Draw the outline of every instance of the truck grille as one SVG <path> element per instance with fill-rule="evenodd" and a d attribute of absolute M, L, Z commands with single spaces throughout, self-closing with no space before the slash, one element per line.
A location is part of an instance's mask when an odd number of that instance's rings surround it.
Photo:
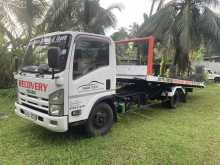
<path fill-rule="evenodd" d="M 19 92 L 18 96 L 21 104 L 24 106 L 33 110 L 47 114 L 48 114 L 49 108 L 49 103 L 48 99 L 44 98 L 41 98 L 36 96 L 30 95 L 20 92 Z"/>

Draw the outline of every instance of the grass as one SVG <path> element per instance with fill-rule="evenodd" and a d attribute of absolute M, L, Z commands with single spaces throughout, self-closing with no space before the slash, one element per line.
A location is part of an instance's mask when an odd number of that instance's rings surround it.
<path fill-rule="evenodd" d="M 197 90 L 189 96 L 187 104 L 180 104 L 176 110 L 170 110 L 157 106 L 144 110 L 136 110 L 120 116 L 119 120 L 113 127 L 110 133 L 103 137 L 87 138 L 80 128 L 74 128 L 66 133 L 54 133 L 46 130 L 30 122 L 15 116 L 13 103 L 14 99 L 5 95 L 6 91 L 0 91 L 0 112 L 5 114 L 9 117 L 0 119 L 0 165 L 10 165 L 49 164 L 53 165 L 60 164 L 102 164 L 106 165 L 111 164 L 196 164 L 220 164 L 220 86 L 215 85 L 211 85 L 206 88 Z"/>

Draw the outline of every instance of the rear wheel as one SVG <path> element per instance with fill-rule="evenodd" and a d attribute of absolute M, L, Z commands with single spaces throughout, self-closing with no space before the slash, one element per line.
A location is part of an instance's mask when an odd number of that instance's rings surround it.
<path fill-rule="evenodd" d="M 169 97 L 169 99 L 163 102 L 162 103 L 163 106 L 169 108 L 176 108 L 178 103 L 179 103 L 180 98 L 179 93 L 177 90 L 174 95 L 175 96 Z"/>
<path fill-rule="evenodd" d="M 215 77 L 214 80 L 215 83 L 219 83 L 220 81 L 220 77 Z"/>
<path fill-rule="evenodd" d="M 187 93 L 185 93 L 181 92 L 180 97 L 181 102 L 186 103 L 187 101 Z"/>
<path fill-rule="evenodd" d="M 92 111 L 86 123 L 86 129 L 87 133 L 91 136 L 97 136 L 106 134 L 111 128 L 113 123 L 113 113 L 112 109 L 108 104 L 104 103 L 96 104 Z"/>

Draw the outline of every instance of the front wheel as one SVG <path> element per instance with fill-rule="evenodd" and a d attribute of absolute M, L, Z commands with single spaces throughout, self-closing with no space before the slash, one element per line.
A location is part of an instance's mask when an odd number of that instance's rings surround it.
<path fill-rule="evenodd" d="M 112 109 L 108 104 L 104 103 L 100 103 L 96 105 L 95 106 L 92 110 L 92 111 L 86 123 L 86 129 L 87 133 L 91 136 L 97 136 L 106 134 L 111 128 L 113 123 L 113 113 Z"/>

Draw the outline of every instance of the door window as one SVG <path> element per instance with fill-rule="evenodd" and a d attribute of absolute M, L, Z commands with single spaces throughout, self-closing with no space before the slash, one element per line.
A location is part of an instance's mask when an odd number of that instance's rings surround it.
<path fill-rule="evenodd" d="M 87 74 L 88 73 L 97 69 L 101 67 L 108 66 L 109 64 L 109 42 L 106 40 L 93 39 L 83 38 L 82 37 L 78 40 L 77 40 L 74 57 L 73 72 L 73 79 L 76 79 Z"/>

